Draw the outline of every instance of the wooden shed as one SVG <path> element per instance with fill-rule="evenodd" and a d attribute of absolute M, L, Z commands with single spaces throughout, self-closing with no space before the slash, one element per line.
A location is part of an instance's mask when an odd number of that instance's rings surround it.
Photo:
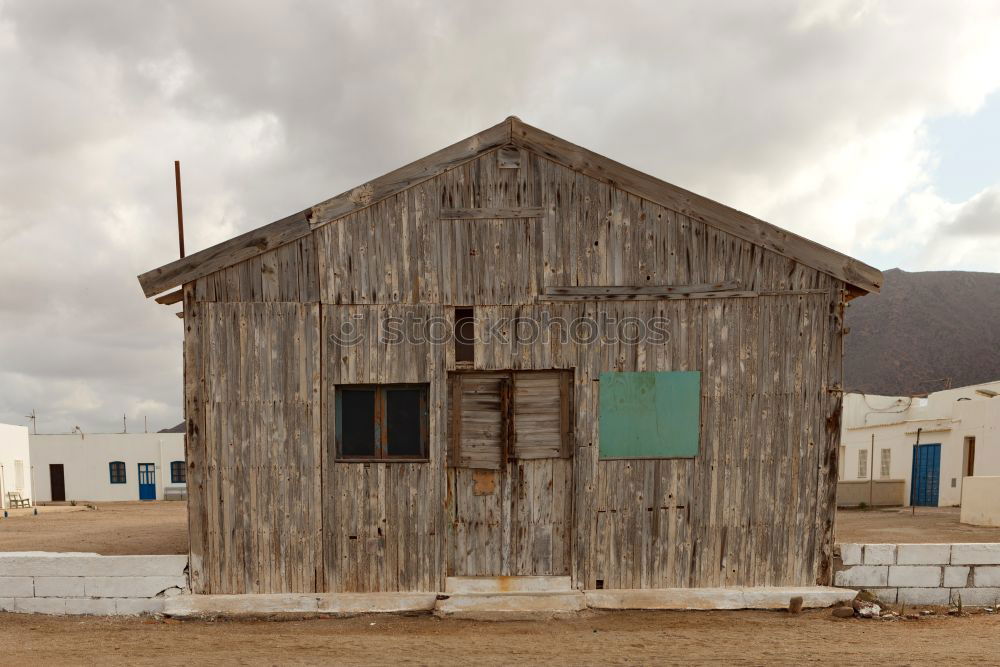
<path fill-rule="evenodd" d="M 191 580 L 194 593 L 442 591 L 449 576 L 569 576 L 575 588 L 609 589 L 829 584 L 831 569 L 842 389 L 842 314 L 847 299 L 881 288 L 880 271 L 780 228 L 607 159 L 513 118 L 320 204 L 139 276 L 142 290 L 164 304 L 183 303 Z"/>

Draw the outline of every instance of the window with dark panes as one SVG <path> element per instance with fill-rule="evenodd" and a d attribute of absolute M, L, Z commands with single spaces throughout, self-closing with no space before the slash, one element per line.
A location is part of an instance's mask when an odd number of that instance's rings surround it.
<path fill-rule="evenodd" d="M 186 470 L 184 461 L 172 461 L 170 465 L 171 483 L 186 483 Z"/>
<path fill-rule="evenodd" d="M 422 460 L 427 459 L 428 441 L 428 411 L 427 404 L 428 384 L 396 384 L 392 385 L 340 385 L 336 391 L 336 437 L 337 459 L 349 461 Z"/>
<path fill-rule="evenodd" d="M 454 349 L 456 363 L 474 362 L 475 344 L 475 321 L 473 308 L 455 308 L 455 315 Z"/>
<path fill-rule="evenodd" d="M 126 484 L 126 472 L 125 463 L 121 461 L 114 461 L 109 463 L 110 484 Z"/>

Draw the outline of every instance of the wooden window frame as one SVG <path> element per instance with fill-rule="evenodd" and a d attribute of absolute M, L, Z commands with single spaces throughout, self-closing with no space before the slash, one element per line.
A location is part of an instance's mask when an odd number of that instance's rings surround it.
<path fill-rule="evenodd" d="M 575 412 L 574 408 L 575 368 L 545 368 L 547 369 L 459 370 L 451 371 L 448 376 L 449 408 L 448 422 L 449 427 L 447 467 L 454 468 L 470 467 L 461 463 L 461 436 L 463 428 L 460 403 L 463 394 L 462 385 L 464 377 L 483 373 L 507 375 L 500 388 L 500 409 L 502 424 L 500 467 L 519 460 L 540 460 L 536 459 L 521 459 L 517 454 L 517 430 L 514 406 L 515 376 L 521 374 L 556 372 L 560 374 L 560 421 L 561 433 L 559 454 L 558 459 L 572 458 L 575 447 Z"/>
<path fill-rule="evenodd" d="M 186 466 L 185 461 L 176 460 L 170 462 L 170 474 L 171 484 L 178 484 L 182 483 L 186 484 Z M 180 470 L 182 479 L 177 479 L 177 476 L 175 472 L 176 468 Z"/>
<path fill-rule="evenodd" d="M 404 463 L 429 462 L 429 383 L 388 383 L 384 384 L 340 384 L 335 386 L 335 462 L 352 463 Z M 395 390 L 418 390 L 420 394 L 420 434 L 421 454 L 417 456 L 388 455 L 388 434 L 386 397 L 388 393 Z M 373 427 L 376 441 L 375 456 L 343 456 L 342 451 L 342 417 L 341 405 L 342 393 L 344 391 L 373 391 L 375 398 Z"/>
<path fill-rule="evenodd" d="M 109 464 L 109 478 L 110 484 L 127 484 L 127 468 L 124 461 L 111 461 Z M 116 467 L 120 472 L 120 480 L 116 479 Z"/>

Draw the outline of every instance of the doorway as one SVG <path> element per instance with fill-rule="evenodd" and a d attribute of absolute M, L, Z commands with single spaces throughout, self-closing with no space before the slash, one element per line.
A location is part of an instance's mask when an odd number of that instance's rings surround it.
<path fill-rule="evenodd" d="M 910 504 L 918 506 L 937 506 L 939 498 L 940 464 L 940 452 L 941 444 L 914 444 L 911 474 L 911 483 Z"/>
<path fill-rule="evenodd" d="M 155 464 L 151 463 L 138 463 L 139 500 L 156 500 L 155 470 Z"/>
<path fill-rule="evenodd" d="M 451 576 L 522 576 L 569 575 L 570 569 L 572 505 L 572 456 L 573 452 L 572 403 L 573 371 L 534 371 L 462 372 L 449 376 L 449 459 L 447 499 L 449 515 L 447 575 Z"/>
<path fill-rule="evenodd" d="M 969 477 L 974 476 L 975 464 L 976 438 L 973 436 L 968 436 L 964 438 L 964 463 L 963 468 L 964 476 Z"/>
<path fill-rule="evenodd" d="M 64 468 L 63 464 L 49 464 L 51 499 L 53 502 L 66 500 L 65 487 Z"/>

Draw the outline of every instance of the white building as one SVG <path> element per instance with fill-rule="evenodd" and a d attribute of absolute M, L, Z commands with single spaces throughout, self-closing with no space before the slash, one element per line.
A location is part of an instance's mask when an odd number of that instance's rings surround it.
<path fill-rule="evenodd" d="M 858 394 L 845 395 L 840 456 L 840 480 L 905 479 L 904 504 L 951 506 L 960 505 L 963 476 L 1000 476 L 1000 381 L 931 393 L 926 397 L 898 397 Z"/>
<path fill-rule="evenodd" d="M 40 502 L 68 500 L 91 501 L 116 501 L 158 499 L 168 497 L 182 497 L 186 489 L 186 470 L 184 452 L 184 433 L 120 434 L 78 434 L 32 434 L 29 438 L 36 500 Z"/>
<path fill-rule="evenodd" d="M 0 508 L 6 509 L 10 506 L 8 494 L 12 492 L 18 492 L 23 497 L 34 501 L 32 494 L 32 482 L 30 472 L 30 456 L 28 430 L 22 426 L 0 424 Z"/>

